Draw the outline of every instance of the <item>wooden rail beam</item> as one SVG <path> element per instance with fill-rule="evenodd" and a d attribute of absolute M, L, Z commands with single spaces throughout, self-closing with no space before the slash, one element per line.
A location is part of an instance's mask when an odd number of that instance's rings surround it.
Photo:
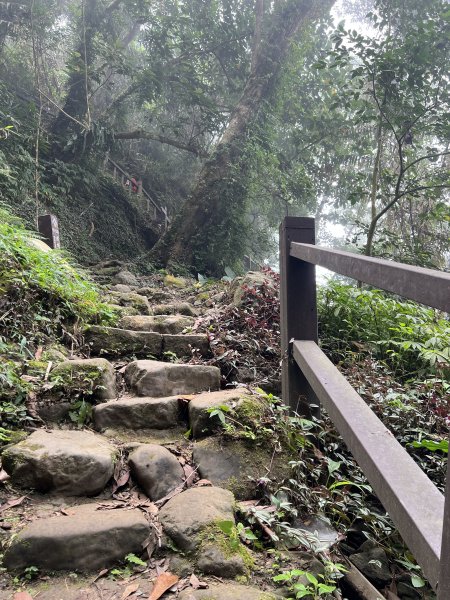
<path fill-rule="evenodd" d="M 290 249 L 290 255 L 300 260 L 327 268 L 333 271 L 435 308 L 450 313 L 450 273 L 369 257 L 353 253 L 302 243 L 293 240 Z"/>
<path fill-rule="evenodd" d="M 324 406 L 347 446 L 364 472 L 371 485 L 425 574 L 432 587 L 436 589 L 439 578 L 444 509 L 444 497 L 430 480 L 337 369 L 313 341 L 293 341 L 294 358 L 311 385 L 313 390 Z M 448 560 L 450 545 L 449 530 L 445 527 L 444 556 Z M 442 566 L 442 574 L 445 590 L 449 590 L 448 564 Z M 448 600 L 450 595 L 443 593 L 438 599 Z M 450 507 L 447 505 L 447 515 L 450 515 Z"/>

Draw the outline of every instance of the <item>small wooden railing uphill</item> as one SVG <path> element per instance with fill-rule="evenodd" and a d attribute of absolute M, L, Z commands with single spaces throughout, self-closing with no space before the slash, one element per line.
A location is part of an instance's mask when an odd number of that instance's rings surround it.
<path fill-rule="evenodd" d="M 446 497 L 442 494 L 320 349 L 318 345 L 315 270 L 316 264 L 338 273 L 444 311 L 450 313 L 450 274 L 322 247 L 315 246 L 314 218 L 286 217 L 280 228 L 281 320 L 281 338 L 283 362 L 282 390 L 283 400 L 293 410 L 306 414 L 315 413 L 317 406 L 322 404 L 408 546 L 440 600 L 450 600 L 450 467 L 447 467 Z"/>
<path fill-rule="evenodd" d="M 160 206 L 142 186 L 142 182 L 138 182 L 138 189 L 136 195 L 137 198 L 143 198 L 145 202 L 145 208 L 148 213 L 153 212 L 153 220 L 162 225 L 164 230 L 168 227 L 170 220 L 167 212 L 167 208 Z M 119 165 L 108 156 L 105 160 L 106 164 L 113 174 L 114 178 L 118 180 L 125 186 L 126 182 L 131 180 L 131 176 Z M 131 186 L 128 187 L 131 194 Z"/>

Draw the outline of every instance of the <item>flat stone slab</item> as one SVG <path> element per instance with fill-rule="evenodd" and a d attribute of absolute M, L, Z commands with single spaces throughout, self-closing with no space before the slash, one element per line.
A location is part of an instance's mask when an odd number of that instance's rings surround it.
<path fill-rule="evenodd" d="M 119 323 L 120 328 L 137 331 L 151 331 L 163 334 L 179 334 L 185 329 L 194 325 L 195 319 L 192 317 L 180 315 L 154 315 L 150 316 L 146 315 L 138 315 L 136 316 L 126 316 L 121 319 Z"/>
<path fill-rule="evenodd" d="M 13 540 L 4 557 L 4 563 L 8 570 L 22 570 L 28 566 L 35 566 L 44 571 L 64 570 L 77 571 L 93 571 L 110 565 L 123 558 L 129 553 L 141 553 L 142 544 L 148 536 L 150 527 L 142 512 L 136 509 L 128 510 L 117 508 L 113 510 L 98 510 L 98 504 L 86 504 L 66 509 L 67 514 L 47 518 L 37 519 L 23 529 Z"/>
<path fill-rule="evenodd" d="M 130 455 L 128 460 L 133 478 L 134 478 L 146 494 L 152 501 L 156 501 L 162 498 L 183 484 L 184 476 L 184 472 L 182 467 L 174 455 L 168 450 L 162 446 L 154 444 L 143 444 L 134 450 Z"/>
<path fill-rule="evenodd" d="M 108 295 L 109 295 L 113 303 L 121 306 L 125 306 L 130 307 L 138 311 L 138 314 L 144 314 L 148 315 L 152 313 L 151 312 L 150 305 L 148 299 L 144 296 L 135 292 L 120 292 L 110 291 Z"/>
<path fill-rule="evenodd" d="M 199 394 L 189 402 L 189 417 L 190 427 L 194 438 L 198 438 L 212 433 L 220 423 L 219 418 L 210 416 L 209 409 L 217 408 L 223 405 L 231 408 L 235 408 L 241 405 L 244 400 L 252 397 L 244 390 L 237 388 L 238 389 L 216 391 L 212 392 Z"/>
<path fill-rule="evenodd" d="M 288 462 L 292 459 L 285 452 L 274 453 L 270 444 L 257 446 L 247 443 L 242 440 L 226 440 L 221 438 L 211 437 L 195 443 L 193 451 L 193 461 L 197 466 L 201 477 L 209 480 L 214 485 L 225 488 L 233 492 L 237 499 L 244 500 L 255 496 L 258 478 L 266 477 L 270 468 L 270 478 L 280 483 L 292 473 Z"/>
<path fill-rule="evenodd" d="M 95 428 L 101 430 L 109 428 L 114 429 L 169 429 L 177 426 L 180 421 L 179 401 L 177 396 L 172 396 L 168 397 L 153 398 L 145 397 L 124 397 L 119 400 L 108 402 L 95 406 L 93 410 L 93 417 Z"/>
<path fill-rule="evenodd" d="M 137 293 L 146 297 L 153 302 L 158 303 L 170 302 L 173 298 L 172 294 L 169 292 L 160 288 L 152 287 L 148 286 L 144 286 L 136 290 L 136 294 Z"/>
<path fill-rule="evenodd" d="M 113 474 L 114 466 L 115 447 L 99 435 L 87 431 L 67 430 L 36 430 L 25 440 L 6 449 L 2 456 L 3 467 L 11 477 L 12 482 L 21 487 L 36 489 L 41 492 L 56 492 L 70 496 L 95 495 L 101 492 Z"/>
<path fill-rule="evenodd" d="M 222 584 L 214 585 L 212 583 L 208 589 L 201 589 L 195 590 L 187 588 L 180 593 L 178 600 L 279 600 L 284 597 L 271 592 L 262 591 L 254 587 L 235 584 Z"/>
<path fill-rule="evenodd" d="M 61 385 L 69 395 L 72 391 L 78 392 L 80 388 L 86 389 L 86 379 L 92 380 L 92 397 L 102 400 L 116 398 L 117 394 L 115 373 L 112 365 L 105 358 L 92 358 L 90 359 L 78 359 L 65 361 L 55 366 L 51 372 L 50 377 L 50 381 L 61 381 Z"/>
<path fill-rule="evenodd" d="M 230 491 L 216 487 L 202 487 L 189 489 L 169 500 L 159 512 L 159 518 L 165 532 L 177 545 L 181 550 L 192 551 L 199 545 L 198 535 L 205 527 L 217 521 L 234 521 L 234 496 Z"/>
<path fill-rule="evenodd" d="M 191 394 L 208 390 L 217 390 L 220 386 L 220 370 L 216 367 L 197 365 L 190 365 L 167 363 L 149 360 L 139 360 L 129 363 L 125 371 L 125 379 L 130 388 L 140 396 L 155 397 L 161 397 L 179 394 Z"/>
<path fill-rule="evenodd" d="M 173 352 L 177 357 L 192 356 L 193 350 L 197 350 L 202 356 L 208 356 L 210 352 L 209 340 L 205 334 L 165 334 L 163 337 L 163 352 Z"/>
<path fill-rule="evenodd" d="M 172 303 L 157 305 L 152 306 L 151 310 L 151 314 L 156 315 L 164 315 L 179 314 L 187 316 L 197 316 L 197 312 L 195 308 L 190 304 L 186 302 L 180 302 L 178 303 Z"/>
<path fill-rule="evenodd" d="M 90 326 L 84 333 L 85 339 L 94 354 L 103 354 L 109 356 L 118 356 L 133 355 L 145 357 L 152 355 L 156 357 L 162 355 L 162 338 L 161 334 L 154 332 L 134 331 L 118 328 L 98 326 Z"/>

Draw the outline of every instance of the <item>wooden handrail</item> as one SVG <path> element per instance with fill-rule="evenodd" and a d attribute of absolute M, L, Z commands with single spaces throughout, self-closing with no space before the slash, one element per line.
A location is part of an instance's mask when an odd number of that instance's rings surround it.
<path fill-rule="evenodd" d="M 165 229 L 170 222 L 170 219 L 167 212 L 167 208 L 161 206 L 152 199 L 151 195 L 144 189 L 146 188 L 141 187 L 141 191 L 142 193 L 154 207 L 156 211 L 160 212 L 164 221 Z M 107 157 L 107 161 L 117 170 L 125 177 L 129 180 L 131 179 L 124 169 L 109 157 Z"/>
<path fill-rule="evenodd" d="M 315 246 L 314 219 L 287 217 L 280 226 L 280 313 L 282 361 L 282 398 L 293 410 L 308 414 L 318 414 L 320 404 L 326 406 L 329 415 L 413 554 L 440 600 L 450 600 L 450 462 L 447 468 L 447 485 L 445 498 L 342 375 L 318 347 L 315 264 L 345 275 L 445 311 L 450 310 L 450 274 L 403 264 Z"/>

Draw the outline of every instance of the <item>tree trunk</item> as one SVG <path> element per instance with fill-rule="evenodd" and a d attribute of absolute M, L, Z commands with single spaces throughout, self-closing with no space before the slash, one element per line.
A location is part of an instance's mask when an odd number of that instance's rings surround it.
<path fill-rule="evenodd" d="M 164 265 L 183 264 L 204 274 L 221 275 L 225 266 L 231 265 L 243 255 L 245 247 L 245 233 L 247 225 L 245 219 L 246 175 L 245 147 L 250 128 L 256 123 L 262 107 L 270 98 L 293 37 L 302 26 L 326 14 L 336 0 L 284 0 L 276 3 L 273 12 L 264 14 L 263 23 L 258 22 L 256 27 L 251 71 L 240 100 L 233 111 L 228 125 L 209 160 L 205 164 L 189 197 L 169 229 L 150 254 L 150 258 Z M 256 2 L 257 16 L 259 20 L 262 2 Z"/>

